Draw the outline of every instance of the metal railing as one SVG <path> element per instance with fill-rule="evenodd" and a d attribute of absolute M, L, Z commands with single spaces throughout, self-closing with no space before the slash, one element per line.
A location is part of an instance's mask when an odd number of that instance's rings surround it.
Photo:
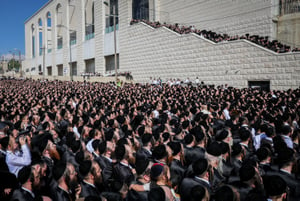
<path fill-rule="evenodd" d="M 280 14 L 281 16 L 284 15 L 296 13 L 300 13 L 300 0 L 280 0 Z"/>

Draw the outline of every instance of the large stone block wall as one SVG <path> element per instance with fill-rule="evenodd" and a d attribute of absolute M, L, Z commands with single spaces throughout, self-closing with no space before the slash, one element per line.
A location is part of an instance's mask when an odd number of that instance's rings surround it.
<path fill-rule="evenodd" d="M 273 17 L 278 14 L 279 8 L 279 0 L 162 0 L 156 2 L 159 6 L 160 10 L 156 11 L 160 14 L 160 21 L 170 23 L 177 23 L 189 26 L 194 25 L 199 29 L 203 29 L 210 30 L 221 33 L 226 33 L 232 35 L 241 35 L 246 33 L 262 35 L 263 36 L 273 36 L 273 26 L 277 26 L 272 21 Z"/>
<path fill-rule="evenodd" d="M 165 80 L 169 78 L 176 78 L 185 79 L 188 77 L 193 80 L 197 77 L 207 84 L 216 84 L 214 85 L 228 84 L 235 87 L 248 87 L 248 81 L 270 81 L 271 89 L 281 89 L 296 88 L 300 86 L 300 53 L 292 53 L 278 54 L 258 46 L 245 40 L 226 42 L 215 44 L 194 34 L 180 35 L 175 33 L 164 27 L 156 29 L 142 23 L 129 26 L 126 31 L 121 34 L 122 52 L 120 56 L 120 71 L 131 71 L 134 79 L 136 82 L 148 82 L 150 76 L 157 78 L 159 77 Z"/>

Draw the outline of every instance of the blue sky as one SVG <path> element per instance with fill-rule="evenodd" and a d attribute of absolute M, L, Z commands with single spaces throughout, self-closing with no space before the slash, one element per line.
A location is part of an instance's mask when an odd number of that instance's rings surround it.
<path fill-rule="evenodd" d="M 23 55 L 25 54 L 25 43 L 24 22 L 46 3 L 49 1 L 47 0 L 0 0 L 0 28 L 1 26 L 0 35 L 0 55 L 2 60 L 2 55 L 10 55 L 9 51 L 13 51 L 15 48 L 20 50 Z"/>

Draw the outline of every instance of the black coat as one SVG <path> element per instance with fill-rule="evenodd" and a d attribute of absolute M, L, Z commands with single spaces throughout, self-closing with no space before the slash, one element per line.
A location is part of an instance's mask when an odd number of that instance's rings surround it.
<path fill-rule="evenodd" d="M 142 147 L 142 148 L 137 151 L 136 154 L 136 161 L 148 159 L 148 160 L 152 160 L 152 155 L 149 151 Z"/>
<path fill-rule="evenodd" d="M 300 199 L 300 180 L 295 178 L 295 176 L 286 172 L 281 171 L 278 171 L 274 172 L 268 172 L 267 176 L 268 175 L 278 175 L 284 179 L 287 184 L 288 188 L 289 186 L 288 200 L 291 201 L 299 201 Z"/>
<path fill-rule="evenodd" d="M 81 182 L 81 190 L 80 197 L 95 196 L 99 197 L 101 195 L 97 188 L 91 185 L 86 183 L 84 182 L 85 181 Z"/>
<path fill-rule="evenodd" d="M 53 199 L 51 200 L 60 201 L 72 201 L 72 197 L 70 193 L 68 193 L 60 188 L 58 187 L 57 187 L 55 192 L 53 193 L 51 198 Z"/>
<path fill-rule="evenodd" d="M 138 192 L 134 190 L 129 190 L 128 195 L 128 201 L 148 201 L 148 192 L 146 191 L 142 191 Z M 138 181 L 134 183 L 137 184 L 142 185 L 144 184 Z"/>
<path fill-rule="evenodd" d="M 185 171 L 185 169 L 181 161 L 174 159 L 173 159 L 170 165 L 170 170 L 171 178 L 172 178 L 176 175 L 177 175 L 181 178 L 180 181 L 183 180 Z"/>
<path fill-rule="evenodd" d="M 115 164 L 113 170 L 113 178 L 121 182 L 123 182 L 127 184 L 129 186 L 131 182 L 132 182 L 136 179 L 135 178 L 130 168 L 129 167 L 124 165 L 119 162 Z"/>
<path fill-rule="evenodd" d="M 207 189 L 210 194 L 212 194 L 212 191 L 210 185 L 204 181 L 200 180 L 197 178 L 184 178 L 181 184 L 180 191 L 181 201 L 188 201 L 192 198 L 190 198 L 191 189 L 195 186 L 199 185 L 205 187 Z"/>
<path fill-rule="evenodd" d="M 21 188 L 17 188 L 19 189 L 16 189 L 13 193 L 11 200 L 14 201 L 34 201 L 35 199 L 35 197 L 34 197 L 28 192 Z"/>

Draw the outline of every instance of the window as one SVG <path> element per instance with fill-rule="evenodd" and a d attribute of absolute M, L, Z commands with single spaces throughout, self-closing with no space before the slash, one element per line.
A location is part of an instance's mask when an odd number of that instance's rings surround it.
<path fill-rule="evenodd" d="M 248 81 L 248 84 L 249 88 L 258 88 L 262 90 L 269 91 L 270 91 L 270 81 Z"/>
<path fill-rule="evenodd" d="M 132 3 L 132 13 L 133 19 L 142 19 L 149 20 L 149 0 L 133 0 Z"/>
<path fill-rule="evenodd" d="M 32 52 L 32 58 L 36 57 L 35 56 L 35 27 L 33 23 L 31 27 L 32 35 L 32 46 L 31 44 Z"/>
<path fill-rule="evenodd" d="M 47 27 L 50 28 L 51 28 L 52 25 L 51 14 L 49 11 L 47 14 Z"/>
<path fill-rule="evenodd" d="M 92 0 L 86 0 L 85 13 L 85 40 L 89 40 L 93 38 L 94 38 L 94 8 L 94 4 Z"/>

